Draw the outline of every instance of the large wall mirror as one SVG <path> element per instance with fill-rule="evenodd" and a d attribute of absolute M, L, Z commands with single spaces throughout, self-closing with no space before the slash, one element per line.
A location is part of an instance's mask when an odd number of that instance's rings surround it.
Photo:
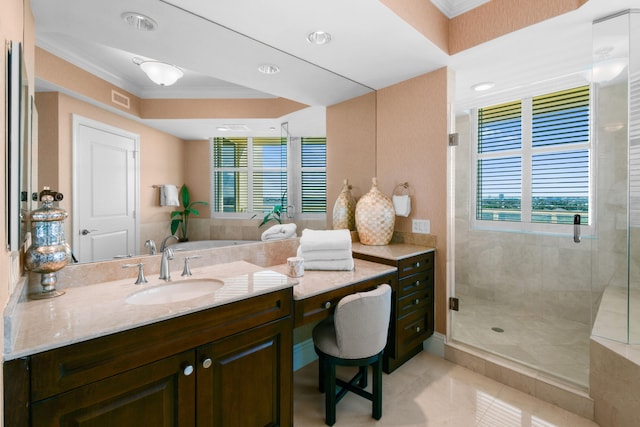
<path fill-rule="evenodd" d="M 18 251 L 24 243 L 29 228 L 28 214 L 31 209 L 31 190 L 33 186 L 32 170 L 33 152 L 32 146 L 33 126 L 33 99 L 30 94 L 21 43 L 15 41 L 7 42 L 7 132 L 6 150 L 7 156 L 6 198 L 7 226 L 7 248 L 11 251 Z"/>

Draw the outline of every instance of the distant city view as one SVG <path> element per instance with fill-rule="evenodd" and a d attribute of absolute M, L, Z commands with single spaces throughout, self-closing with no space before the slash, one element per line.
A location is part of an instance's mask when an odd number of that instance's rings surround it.
<path fill-rule="evenodd" d="M 588 197 L 532 197 L 532 217 L 531 222 L 540 223 L 569 224 L 573 224 L 573 219 L 575 214 L 581 214 L 581 224 L 588 225 Z M 512 197 L 506 197 L 500 195 L 496 197 L 486 197 L 482 199 L 477 210 L 477 219 L 483 220 L 504 221 L 521 221 L 521 202 L 520 198 Z"/>

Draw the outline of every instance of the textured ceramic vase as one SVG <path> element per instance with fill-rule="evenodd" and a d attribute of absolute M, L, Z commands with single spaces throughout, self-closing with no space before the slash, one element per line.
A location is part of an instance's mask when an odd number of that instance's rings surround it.
<path fill-rule="evenodd" d="M 356 206 L 355 216 L 357 229 L 360 242 L 366 245 L 387 245 L 392 239 L 395 222 L 395 213 L 392 200 L 377 188 L 377 181 L 374 177 L 372 180 L 372 188 L 368 193 L 361 197 Z"/>
<path fill-rule="evenodd" d="M 351 231 L 356 231 L 355 217 L 356 202 L 350 191 L 350 187 L 346 178 L 343 183 L 343 187 L 341 192 L 335 202 L 333 209 L 333 229 L 347 229 Z"/>

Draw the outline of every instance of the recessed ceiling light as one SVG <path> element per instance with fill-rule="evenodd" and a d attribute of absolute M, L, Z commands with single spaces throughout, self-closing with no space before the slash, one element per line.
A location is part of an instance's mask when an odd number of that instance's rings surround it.
<path fill-rule="evenodd" d="M 331 40 L 331 34 L 327 32 L 323 31 L 314 31 L 307 36 L 307 41 L 312 44 L 321 45 L 328 44 Z"/>
<path fill-rule="evenodd" d="M 279 73 L 280 69 L 277 65 L 271 64 L 261 64 L 258 68 L 259 72 L 263 73 L 264 74 L 274 74 Z"/>
<path fill-rule="evenodd" d="M 495 85 L 495 83 L 491 82 L 484 82 L 473 85 L 471 88 L 472 89 L 475 91 L 485 91 L 490 89 L 494 87 Z"/>
<path fill-rule="evenodd" d="M 154 31 L 157 27 L 157 22 L 151 18 L 145 15 L 139 13 L 131 12 L 124 12 L 121 16 L 124 21 L 129 25 L 141 31 Z"/>

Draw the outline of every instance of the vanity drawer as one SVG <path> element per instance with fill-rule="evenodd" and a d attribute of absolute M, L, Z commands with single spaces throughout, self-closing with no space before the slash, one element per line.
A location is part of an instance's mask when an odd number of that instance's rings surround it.
<path fill-rule="evenodd" d="M 428 270 L 433 269 L 434 261 L 434 256 L 433 252 L 430 252 L 401 260 L 398 263 L 398 268 L 399 278 L 401 279 L 410 275 L 419 273 L 420 272 Z"/>
<path fill-rule="evenodd" d="M 416 292 L 422 291 L 428 288 L 433 288 L 433 275 L 428 272 L 421 272 L 421 273 L 413 275 L 403 278 L 399 280 L 398 293 L 398 298 L 404 298 Z"/>
<path fill-rule="evenodd" d="M 429 312 L 415 312 L 415 313 L 397 321 L 397 333 L 398 353 L 402 355 L 405 350 L 414 348 L 419 345 L 425 340 L 432 335 L 434 327 L 432 317 Z"/>
<path fill-rule="evenodd" d="M 413 313 L 418 311 L 422 313 L 429 312 L 433 309 L 433 294 L 432 287 L 422 287 L 421 289 L 405 297 L 398 300 L 398 320 Z"/>
<path fill-rule="evenodd" d="M 382 283 L 388 283 L 393 289 L 395 285 L 394 280 L 395 273 L 391 273 L 381 277 L 342 287 L 329 292 L 307 298 L 301 299 L 295 301 L 294 317 L 295 321 L 294 327 L 298 327 L 303 325 L 321 320 L 328 316 L 334 311 L 335 307 L 342 298 L 353 293 L 372 290 Z"/>

